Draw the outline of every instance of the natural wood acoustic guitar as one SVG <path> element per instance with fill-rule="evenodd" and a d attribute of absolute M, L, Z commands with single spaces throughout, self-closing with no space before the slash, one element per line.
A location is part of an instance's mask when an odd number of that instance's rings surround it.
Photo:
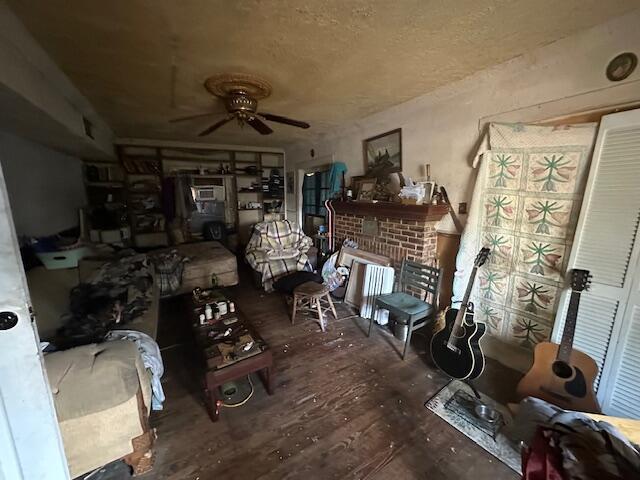
<path fill-rule="evenodd" d="M 565 409 L 585 412 L 600 413 L 600 408 L 593 390 L 593 385 L 598 373 L 598 368 L 594 360 L 584 353 L 573 348 L 573 342 L 581 292 L 589 287 L 590 281 L 589 271 L 574 269 L 571 274 L 571 294 L 562 339 L 560 345 L 548 342 L 541 342 L 535 347 L 533 366 L 517 386 L 517 393 L 520 398 L 531 396 L 539 398 Z"/>

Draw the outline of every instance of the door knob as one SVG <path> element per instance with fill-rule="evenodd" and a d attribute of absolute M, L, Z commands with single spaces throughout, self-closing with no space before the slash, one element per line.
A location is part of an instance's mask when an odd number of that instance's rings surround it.
<path fill-rule="evenodd" d="M 2 311 L 4 312 L 0 312 L 0 330 L 8 330 L 14 327 L 18 322 L 18 318 L 16 314 L 12 312 Z"/>

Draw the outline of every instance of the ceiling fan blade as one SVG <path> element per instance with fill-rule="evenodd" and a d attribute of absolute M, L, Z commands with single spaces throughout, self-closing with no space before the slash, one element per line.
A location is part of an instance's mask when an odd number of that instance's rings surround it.
<path fill-rule="evenodd" d="M 252 117 L 245 121 L 262 135 L 267 135 L 273 133 L 273 130 L 267 125 L 259 119 L 256 117 Z"/>
<path fill-rule="evenodd" d="M 173 123 L 185 121 L 201 118 L 214 115 L 218 115 L 222 112 L 210 112 L 206 113 L 198 114 L 182 117 L 175 118 L 168 121 L 171 123 Z"/>
<path fill-rule="evenodd" d="M 269 121 L 272 121 L 289 125 L 305 129 L 311 128 L 308 123 L 273 114 L 267 113 L 258 112 L 257 114 Z"/>
<path fill-rule="evenodd" d="M 199 134 L 200 137 L 205 136 L 211 133 L 222 126 L 230 121 L 234 118 L 234 115 L 231 115 L 226 118 L 217 122 L 206 129 L 200 133 Z"/>

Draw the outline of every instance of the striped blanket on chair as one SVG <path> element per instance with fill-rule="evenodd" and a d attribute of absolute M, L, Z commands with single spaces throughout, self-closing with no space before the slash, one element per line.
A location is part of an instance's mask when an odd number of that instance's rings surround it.
<path fill-rule="evenodd" d="M 253 269 L 261 274 L 262 282 L 265 291 L 269 292 L 273 290 L 272 284 L 276 279 L 294 272 L 306 269 L 308 262 L 307 252 L 312 244 L 311 238 L 307 237 L 299 226 L 286 220 L 279 221 L 263 222 L 255 225 L 252 236 L 245 250 L 245 258 Z"/>

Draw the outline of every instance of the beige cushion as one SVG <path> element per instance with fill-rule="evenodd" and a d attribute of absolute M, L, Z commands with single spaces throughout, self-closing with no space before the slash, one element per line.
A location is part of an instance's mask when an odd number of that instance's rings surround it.
<path fill-rule="evenodd" d="M 228 287 L 238 284 L 237 261 L 237 257 L 217 241 L 208 241 L 181 245 L 174 248 L 182 255 L 189 258 L 189 261 L 185 263 L 181 287 L 177 293 L 182 293 L 189 292 L 197 287 L 206 288 L 212 286 L 212 276 L 215 275 L 217 280 L 218 286 Z"/>
<path fill-rule="evenodd" d="M 141 384 L 148 382 L 148 377 L 136 345 L 129 341 L 113 341 L 100 344 L 92 344 L 45 355 L 45 363 L 59 422 L 102 411 L 125 402 L 135 396 Z"/>
<path fill-rule="evenodd" d="M 84 474 L 133 452 L 132 438 L 133 439 L 144 433 L 140 418 L 137 396 L 133 396 L 125 402 L 102 411 L 84 416 L 59 422 L 63 443 L 70 472 L 72 479 Z"/>

